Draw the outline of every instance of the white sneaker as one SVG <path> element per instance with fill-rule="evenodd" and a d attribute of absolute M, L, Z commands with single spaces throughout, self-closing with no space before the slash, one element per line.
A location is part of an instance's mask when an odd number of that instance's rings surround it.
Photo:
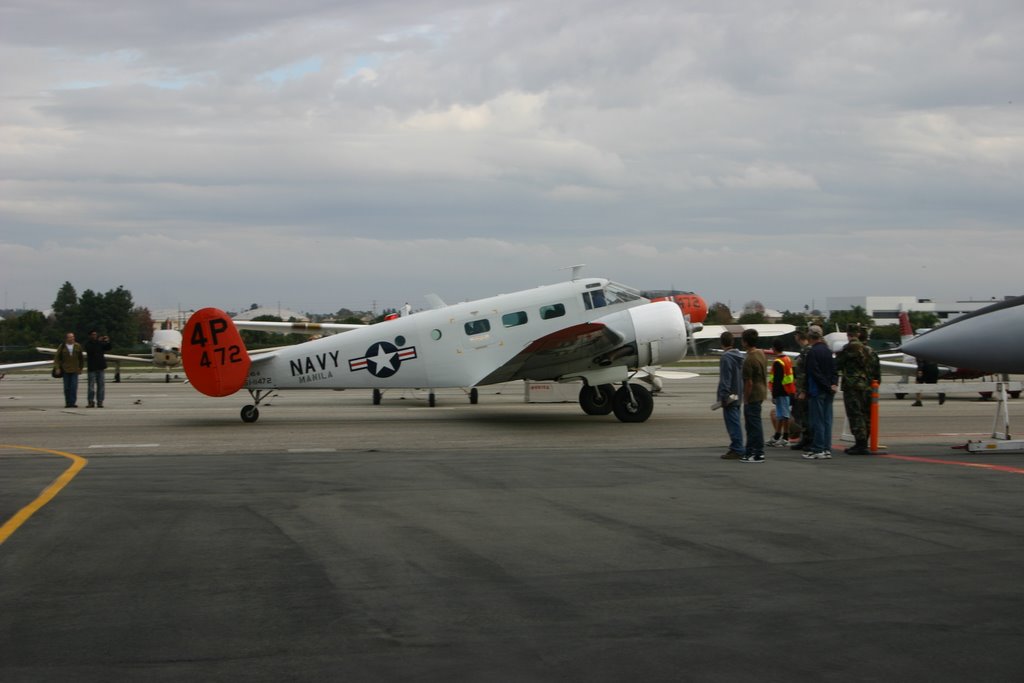
<path fill-rule="evenodd" d="M 807 451 L 801 456 L 805 459 L 813 460 L 814 459 L 823 459 L 831 456 L 826 456 L 824 451 Z"/>

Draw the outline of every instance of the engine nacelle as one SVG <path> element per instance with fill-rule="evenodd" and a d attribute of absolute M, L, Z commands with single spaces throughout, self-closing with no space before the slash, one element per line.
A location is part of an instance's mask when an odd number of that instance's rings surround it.
<path fill-rule="evenodd" d="M 628 309 L 635 334 L 638 359 L 638 366 L 662 365 L 676 361 L 685 357 L 687 346 L 686 322 L 679 306 L 671 301 L 661 301 L 642 305 Z"/>

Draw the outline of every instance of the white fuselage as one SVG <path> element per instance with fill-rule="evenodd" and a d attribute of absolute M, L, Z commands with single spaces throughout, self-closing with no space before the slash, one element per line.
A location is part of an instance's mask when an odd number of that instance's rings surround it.
<path fill-rule="evenodd" d="M 557 284 L 421 312 L 297 345 L 253 358 L 246 387 L 253 390 L 275 388 L 400 388 L 465 387 L 519 379 L 545 380 L 581 377 L 598 383 L 625 380 L 628 367 L 671 362 L 683 357 L 686 351 L 686 325 L 676 304 L 669 302 L 652 303 L 627 288 L 595 277 Z"/>
<path fill-rule="evenodd" d="M 151 339 L 152 359 L 154 367 L 168 369 L 175 368 L 181 365 L 181 356 L 182 336 L 180 331 L 174 330 L 155 330 Z"/>

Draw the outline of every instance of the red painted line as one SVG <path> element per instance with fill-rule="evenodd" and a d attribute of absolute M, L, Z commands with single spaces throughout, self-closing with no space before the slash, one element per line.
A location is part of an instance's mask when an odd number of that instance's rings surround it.
<path fill-rule="evenodd" d="M 988 464 L 986 463 L 977 463 L 908 456 L 895 455 L 889 454 L 881 454 L 876 457 L 934 464 L 952 465 L 966 467 L 984 469 L 1003 472 L 1019 474 L 1024 474 L 1024 468 Z"/>

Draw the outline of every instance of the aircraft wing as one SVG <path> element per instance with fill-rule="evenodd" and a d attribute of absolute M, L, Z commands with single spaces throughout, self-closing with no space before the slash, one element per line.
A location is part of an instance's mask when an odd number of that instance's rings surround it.
<path fill-rule="evenodd" d="M 110 354 L 108 353 L 103 355 L 109 361 L 130 363 L 143 364 L 153 364 L 153 359 L 152 355 L 126 355 Z M 36 347 L 38 352 L 50 355 L 56 355 L 57 349 L 50 348 Z"/>
<path fill-rule="evenodd" d="M 367 326 L 363 324 L 327 323 L 252 321 L 236 321 L 234 323 L 239 330 L 263 331 L 284 334 L 306 334 L 313 335 L 325 333 L 334 333 L 347 331 Z"/>
<path fill-rule="evenodd" d="M 25 369 L 52 365 L 54 361 L 48 360 L 43 360 L 41 361 L 35 361 L 15 363 L 5 364 L 0 364 L 0 372 L 11 370 Z"/>
<path fill-rule="evenodd" d="M 105 359 L 109 361 L 140 364 L 153 364 L 153 355 L 141 356 L 110 354 L 104 354 Z"/>
<path fill-rule="evenodd" d="M 565 373 L 558 371 L 575 363 L 587 362 L 618 347 L 625 340 L 622 336 L 604 324 L 591 322 L 574 325 L 557 331 L 535 340 L 510 360 L 475 383 L 486 384 L 522 379 L 552 379 Z"/>
<path fill-rule="evenodd" d="M 769 338 L 784 335 L 795 331 L 795 326 L 790 324 L 729 324 L 727 325 L 704 325 L 699 331 L 695 331 L 692 336 L 694 340 L 699 341 L 719 338 L 723 332 L 730 331 L 738 339 L 746 329 L 756 329 L 760 338 Z"/>

